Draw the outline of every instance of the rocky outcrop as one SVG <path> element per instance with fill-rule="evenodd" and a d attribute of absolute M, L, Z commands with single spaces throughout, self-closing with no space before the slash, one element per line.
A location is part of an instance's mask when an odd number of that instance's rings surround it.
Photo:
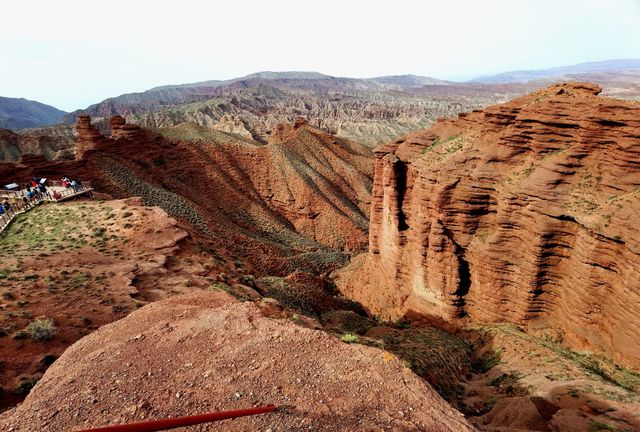
<path fill-rule="evenodd" d="M 124 117 L 118 115 L 110 117 L 109 122 L 111 130 L 111 138 L 116 140 L 123 139 L 131 141 L 135 141 L 142 144 L 149 141 L 149 137 L 144 129 L 138 125 L 134 124 L 127 124 Z"/>
<path fill-rule="evenodd" d="M 105 143 L 106 141 L 103 135 L 96 127 L 92 125 L 90 116 L 86 115 L 81 115 L 77 117 L 76 125 L 77 137 L 77 151 L 76 155 L 77 159 L 82 159 L 86 152 L 94 149 L 100 145 Z"/>
<path fill-rule="evenodd" d="M 608 354 L 632 366 L 640 367 L 640 326 L 636 318 L 640 295 L 640 232 L 636 221 L 640 213 L 640 104 L 599 97 L 600 87 L 586 83 L 558 84 L 507 103 L 461 115 L 455 120 L 440 120 L 429 130 L 416 132 L 377 149 L 371 214 L 369 254 L 340 275 L 341 288 L 375 312 L 397 318 L 412 311 L 453 322 L 479 321 L 516 323 L 530 328 L 553 327 L 563 330 L 565 341 L 575 348 L 587 348 Z"/>
<path fill-rule="evenodd" d="M 38 130 L 31 130 L 26 133 L 19 133 L 6 129 L 0 129 L 0 162 L 14 162 L 19 160 L 24 156 L 43 156 L 48 160 L 56 160 L 73 159 L 75 151 L 75 138 L 64 133 L 66 127 L 62 126 L 55 129 L 64 132 L 57 135 L 48 133 L 47 128 L 41 128 Z"/>
<path fill-rule="evenodd" d="M 451 408 L 426 382 L 415 375 L 393 355 L 375 348 L 344 343 L 326 333 L 301 327 L 288 320 L 269 319 L 269 309 L 250 302 L 238 303 L 224 292 L 176 297 L 149 305 L 114 323 L 103 327 L 70 347 L 48 370 L 24 403 L 0 416 L 0 429 L 19 431 L 62 431 L 116 424 L 273 404 L 280 408 L 272 414 L 250 417 L 200 426 L 201 430 L 234 431 L 272 430 L 295 431 L 340 431 L 373 430 L 459 432 L 475 430 L 460 413 Z"/>
<path fill-rule="evenodd" d="M 160 206 L 172 216 L 191 225 L 234 255 L 250 259 L 257 271 L 284 276 L 297 269 L 320 273 L 332 270 L 344 263 L 343 251 L 361 251 L 366 248 L 373 158 L 372 151 L 365 146 L 331 136 L 312 127 L 302 120 L 293 125 L 282 125 L 280 137 L 267 146 L 229 133 L 214 132 L 205 134 L 199 129 L 192 131 L 197 140 L 184 139 L 188 124 L 176 127 L 172 138 L 126 122 L 122 116 L 113 116 L 105 129 L 111 132 L 103 134 L 87 116 L 78 119 L 78 157 L 75 161 L 52 163 L 42 160 L 30 160 L 20 165 L 0 163 L 0 179 L 25 181 L 35 175 L 53 178 L 71 176 L 91 181 L 96 190 L 121 198 L 140 195 L 146 205 Z"/>
<path fill-rule="evenodd" d="M 246 124 L 238 116 L 224 115 L 213 126 L 214 129 L 241 137 L 250 139 L 254 139 L 251 133 L 248 129 Z"/>

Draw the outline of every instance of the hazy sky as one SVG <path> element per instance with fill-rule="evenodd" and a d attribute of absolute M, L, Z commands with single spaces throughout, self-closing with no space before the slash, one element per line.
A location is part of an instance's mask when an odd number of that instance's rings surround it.
<path fill-rule="evenodd" d="M 20 0 L 3 2 L 0 32 L 0 96 L 21 97 L 40 101 L 67 110 L 82 108 L 111 96 L 147 89 L 159 85 L 232 78 L 263 70 L 306 70 L 341 76 L 362 77 L 410 73 L 448 79 L 463 79 L 515 69 L 542 68 L 615 58 L 640 58 L 640 0 L 448 0 L 444 1 L 404 0 L 367 1 L 347 0 L 176 1 L 118 0 L 93 1 L 89 0 Z"/>

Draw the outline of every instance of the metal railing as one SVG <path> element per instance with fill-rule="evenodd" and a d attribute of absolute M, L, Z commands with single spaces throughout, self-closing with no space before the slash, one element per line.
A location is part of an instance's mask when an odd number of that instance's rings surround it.
<path fill-rule="evenodd" d="M 84 182 L 81 186 L 77 186 L 73 187 L 70 186 L 62 190 L 54 189 L 48 192 L 51 198 L 52 199 L 44 199 L 55 202 L 67 199 L 67 198 L 84 194 L 92 192 L 93 190 L 89 184 L 84 184 Z M 60 196 L 56 198 L 56 194 Z"/>
<path fill-rule="evenodd" d="M 91 189 L 91 184 L 88 182 L 84 182 L 79 186 L 73 187 L 69 184 L 65 187 L 61 181 L 53 180 L 47 180 L 45 187 L 50 188 L 60 188 L 64 190 L 71 190 L 80 191 L 88 189 Z M 10 198 L 21 199 L 26 196 L 28 192 L 26 188 L 12 190 L 4 189 L 0 189 L 0 198 Z"/>
<path fill-rule="evenodd" d="M 0 216 L 0 233 L 2 233 L 6 227 L 10 224 L 17 215 L 24 213 L 39 204 L 44 200 L 40 198 L 33 201 L 28 204 L 22 203 L 17 203 L 11 204 L 11 207 L 7 210 L 3 210 L 3 212 Z M 0 207 L 2 204 L 0 202 Z"/>
<path fill-rule="evenodd" d="M 84 183 L 80 186 L 63 188 L 61 185 L 57 186 L 61 182 L 51 182 L 57 185 L 51 187 L 45 188 L 45 192 L 36 192 L 31 198 L 24 202 L 23 198 L 29 197 L 26 189 L 13 191 L 5 190 L 0 190 L 0 198 L 7 199 L 17 199 L 18 201 L 10 204 L 9 208 L 5 210 L 4 207 L 0 216 L 0 234 L 4 231 L 15 218 L 15 217 L 32 209 L 43 202 L 57 202 L 66 200 L 73 197 L 91 193 L 93 190 L 89 183 Z M 0 206 L 2 206 L 3 202 L 0 202 Z"/>

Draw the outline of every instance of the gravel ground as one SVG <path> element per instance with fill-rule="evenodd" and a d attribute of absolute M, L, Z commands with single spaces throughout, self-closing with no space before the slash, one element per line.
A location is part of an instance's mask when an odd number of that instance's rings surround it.
<path fill-rule="evenodd" d="M 0 416 L 0 429 L 8 431 L 68 431 L 80 428 L 272 404 L 281 408 L 275 413 L 175 430 L 189 431 L 352 431 L 356 430 L 431 431 L 469 431 L 474 429 L 427 384 L 404 366 L 390 353 L 366 346 L 346 344 L 326 333 L 301 327 L 290 321 L 266 317 L 259 303 L 239 303 L 224 292 L 175 297 L 148 305 L 117 322 L 106 326 L 77 342 L 52 366 L 23 403 Z"/>

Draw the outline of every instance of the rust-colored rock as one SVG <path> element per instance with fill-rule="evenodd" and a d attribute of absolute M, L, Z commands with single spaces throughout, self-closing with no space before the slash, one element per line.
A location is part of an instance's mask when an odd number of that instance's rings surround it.
<path fill-rule="evenodd" d="M 223 292 L 176 297 L 149 305 L 115 323 L 105 326 L 74 344 L 50 368 L 21 406 L 0 415 L 0 429 L 20 431 L 67 431 L 116 423 L 124 423 L 220 410 L 236 409 L 272 403 L 281 408 L 272 414 L 239 419 L 200 426 L 202 431 L 341 431 L 372 430 L 462 432 L 475 430 L 460 413 L 453 409 L 424 381 L 411 372 L 397 357 L 376 348 L 346 344 L 325 332 L 306 329 L 289 321 L 268 318 L 253 302 L 238 303 Z"/>
<path fill-rule="evenodd" d="M 140 142 L 148 141 L 147 133 L 139 126 L 134 124 L 127 124 L 123 116 L 112 116 L 109 121 L 111 129 L 111 137 L 116 140 L 123 139 Z"/>
<path fill-rule="evenodd" d="M 178 137 L 171 139 L 135 125 L 127 124 L 120 115 L 110 118 L 111 137 L 103 136 L 87 116 L 78 118 L 78 159 L 67 162 L 34 161 L 20 165 L 0 163 L 0 179 L 25 181 L 35 175 L 51 178 L 69 176 L 91 181 L 98 191 L 117 197 L 141 196 L 146 205 L 159 205 L 171 215 L 195 227 L 222 248 L 252 264 L 255 271 L 284 276 L 298 269 L 318 273 L 330 271 L 344 264 L 346 257 L 337 251 L 361 251 L 366 248 L 373 158 L 372 152 L 368 147 L 329 135 L 299 121 L 296 130 L 291 124 L 279 126 L 270 145 L 265 145 L 233 133 L 225 134 L 205 128 L 190 129 L 194 126 L 186 123 L 172 131 Z M 194 140 L 182 139 L 184 135 L 198 137 Z"/>
<path fill-rule="evenodd" d="M 105 138 L 95 126 L 91 124 L 91 118 L 87 115 L 79 115 L 76 122 L 77 140 L 76 158 L 81 160 L 87 152 L 95 149 L 106 142 Z"/>
<path fill-rule="evenodd" d="M 339 282 L 343 290 L 375 312 L 397 318 L 412 311 L 453 321 L 518 322 L 528 328 L 555 327 L 563 331 L 565 341 L 575 348 L 587 348 L 605 353 L 627 364 L 640 367 L 640 324 L 636 318 L 640 299 L 640 151 L 640 104 L 599 97 L 600 87 L 587 83 L 558 84 L 507 103 L 460 116 L 455 120 L 440 120 L 429 130 L 416 132 L 377 149 L 371 214 L 369 255 L 341 274 Z"/>
<path fill-rule="evenodd" d="M 75 145 L 75 137 L 65 134 L 69 127 L 60 127 L 61 131 L 60 135 L 49 134 L 46 128 L 34 129 L 27 132 L 17 133 L 7 129 L 0 129 L 0 163 L 5 162 L 15 162 L 25 157 L 39 156 L 43 156 L 48 160 L 56 160 L 74 159 Z"/>
<path fill-rule="evenodd" d="M 126 124 L 126 119 L 122 116 L 119 115 L 115 115 L 110 117 L 109 122 L 112 132 L 114 129 L 118 129 L 120 128 Z"/>

